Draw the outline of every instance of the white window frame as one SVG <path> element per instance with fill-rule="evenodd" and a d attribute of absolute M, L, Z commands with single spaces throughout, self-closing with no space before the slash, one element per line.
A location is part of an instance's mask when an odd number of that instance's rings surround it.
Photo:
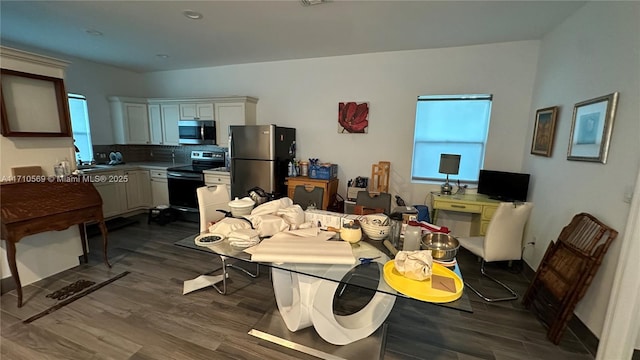
<path fill-rule="evenodd" d="M 85 96 L 79 94 L 67 93 L 69 104 L 73 138 L 76 139 L 77 135 L 86 136 L 88 142 L 88 146 L 87 153 L 81 152 L 82 158 L 80 159 L 84 162 L 91 162 L 94 158 L 93 151 L 93 147 L 90 128 L 90 124 L 87 105 L 87 100 Z M 83 100 L 85 104 L 84 113 L 81 119 L 76 116 L 74 120 L 72 108 L 70 102 L 73 99 Z M 83 131 L 78 131 L 79 126 L 75 126 L 73 125 L 79 121 L 84 121 L 83 127 L 86 128 L 86 133 Z M 77 145 L 74 140 L 75 147 L 78 147 L 78 143 Z"/>
<path fill-rule="evenodd" d="M 462 154 L 461 165 L 461 171 L 463 166 L 471 167 L 467 161 L 472 161 L 471 168 L 474 170 L 476 165 L 478 171 L 474 173 L 467 171 L 466 177 L 462 172 L 459 177 L 460 182 L 466 184 L 477 184 L 478 178 L 479 170 L 483 168 L 490 122 L 491 113 L 491 109 L 493 98 L 491 94 L 466 94 L 462 95 L 427 95 L 418 97 L 416 107 L 416 119 L 414 129 L 414 142 L 412 162 L 411 179 L 412 183 L 436 183 L 446 179 L 446 174 L 437 173 L 440 160 L 440 152 L 431 154 L 417 153 L 418 145 L 427 143 L 434 144 L 441 144 L 448 148 L 441 153 L 458 154 Z M 439 102 L 448 101 L 463 101 L 468 102 L 469 100 L 474 101 L 489 101 L 486 113 L 486 127 L 479 137 L 473 141 L 463 141 L 445 136 L 448 134 L 439 134 L 438 138 L 429 140 L 425 140 L 423 134 L 418 127 L 424 124 L 428 120 L 419 112 L 420 103 L 426 101 L 435 101 Z M 455 144 L 473 144 L 480 146 L 480 158 L 465 156 L 464 151 L 455 148 Z M 431 170 L 427 171 L 423 168 L 419 167 L 427 161 Z M 427 176 L 417 176 L 421 173 L 428 172 Z M 442 119 L 437 119 L 441 124 L 443 123 Z M 463 164 L 464 160 L 468 163 Z M 452 176 L 456 178 L 457 174 Z M 435 172 L 431 171 L 435 168 Z"/>

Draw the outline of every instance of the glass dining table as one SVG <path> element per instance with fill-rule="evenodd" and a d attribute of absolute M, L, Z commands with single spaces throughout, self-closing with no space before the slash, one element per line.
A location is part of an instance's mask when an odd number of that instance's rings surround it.
<path fill-rule="evenodd" d="M 385 320 L 391 311 L 397 298 L 405 298 L 429 302 L 439 306 L 472 313 L 471 303 L 463 289 L 462 276 L 457 264 L 447 268 L 461 280 L 457 285 L 460 296 L 454 301 L 440 300 L 434 301 L 414 293 L 396 291 L 385 279 L 385 269 L 388 274 L 392 254 L 378 241 L 371 240 L 366 238 L 355 244 L 350 244 L 354 259 L 353 264 L 337 264 L 254 262 L 249 249 L 233 247 L 226 239 L 203 247 L 220 256 L 260 265 L 270 268 L 277 308 L 266 314 L 248 333 L 254 336 L 293 349 L 325 359 L 378 359 L 383 355 L 386 332 Z"/>

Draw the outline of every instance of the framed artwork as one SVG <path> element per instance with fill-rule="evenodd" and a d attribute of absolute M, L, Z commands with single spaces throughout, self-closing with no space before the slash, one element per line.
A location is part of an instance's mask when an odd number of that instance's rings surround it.
<path fill-rule="evenodd" d="M 6 137 L 71 137 L 71 127 L 67 96 L 64 86 L 63 79 L 27 73 L 5 69 L 1 69 L 0 96 L 1 104 L 1 134 Z"/>
<path fill-rule="evenodd" d="M 549 157 L 550 158 L 553 146 L 558 108 L 559 107 L 555 106 L 537 110 L 536 114 L 531 150 L 531 154 Z"/>
<path fill-rule="evenodd" d="M 369 102 L 364 102 L 360 103 L 354 102 L 340 102 L 338 108 L 338 133 L 351 133 L 364 134 L 368 132 L 368 128 Z"/>
<path fill-rule="evenodd" d="M 599 162 L 605 164 L 607 160 L 608 153 L 619 94 L 620 93 L 616 92 L 611 94 L 588 100 L 575 104 L 573 112 L 572 124 L 567 159 L 569 160 Z"/>

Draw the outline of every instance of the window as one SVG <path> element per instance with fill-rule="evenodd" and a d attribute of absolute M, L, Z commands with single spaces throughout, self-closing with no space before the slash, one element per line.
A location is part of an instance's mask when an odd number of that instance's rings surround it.
<path fill-rule="evenodd" d="M 477 182 L 479 171 L 483 167 L 485 148 L 488 132 L 492 99 L 492 95 L 484 94 L 474 94 L 472 95 L 431 95 L 418 97 L 414 135 L 414 146 L 412 164 L 412 181 L 433 181 L 444 180 L 447 175 L 438 173 L 439 168 L 440 154 L 461 154 L 459 173 L 456 178 L 463 182 L 472 183 Z"/>
<path fill-rule="evenodd" d="M 75 146 L 80 151 L 76 155 L 76 160 L 79 159 L 84 162 L 89 162 L 93 160 L 93 154 L 92 143 L 90 133 L 90 127 L 87 106 L 87 102 L 85 97 L 81 95 L 68 93 L 68 95 L 73 137 Z"/>

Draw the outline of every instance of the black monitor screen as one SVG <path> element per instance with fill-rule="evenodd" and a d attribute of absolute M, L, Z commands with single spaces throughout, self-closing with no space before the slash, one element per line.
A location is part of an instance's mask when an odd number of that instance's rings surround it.
<path fill-rule="evenodd" d="M 488 170 L 480 170 L 477 193 L 489 196 L 491 198 L 503 201 L 526 201 L 528 192 L 528 188 L 530 175 L 522 173 L 516 173 Z"/>

